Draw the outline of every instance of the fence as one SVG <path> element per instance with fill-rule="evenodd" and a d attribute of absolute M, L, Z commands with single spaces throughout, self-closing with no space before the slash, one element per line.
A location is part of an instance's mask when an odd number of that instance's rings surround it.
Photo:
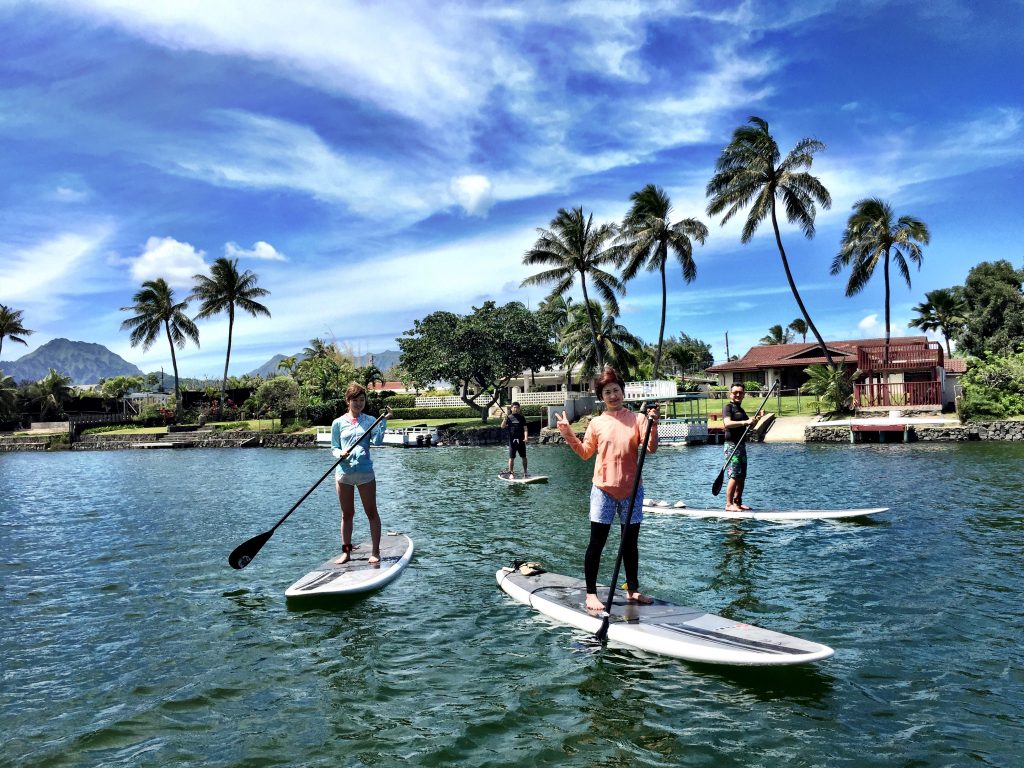
<path fill-rule="evenodd" d="M 854 399 L 855 406 L 860 408 L 873 407 L 928 405 L 942 405 L 941 383 L 937 381 L 928 382 L 872 382 L 864 384 L 855 384 Z"/>

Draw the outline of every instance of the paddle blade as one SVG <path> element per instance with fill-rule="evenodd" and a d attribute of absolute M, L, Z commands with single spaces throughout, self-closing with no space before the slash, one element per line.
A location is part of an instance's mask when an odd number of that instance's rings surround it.
<path fill-rule="evenodd" d="M 245 568 L 253 559 L 260 550 L 273 534 L 273 528 L 248 540 L 237 547 L 231 552 L 228 558 L 229 565 L 233 568 L 239 570 Z"/>
<path fill-rule="evenodd" d="M 595 634 L 595 638 L 599 641 L 604 642 L 607 638 L 609 626 L 610 616 L 606 612 L 601 625 Z"/>
<path fill-rule="evenodd" d="M 723 484 L 724 478 L 724 469 L 718 473 L 718 474 L 712 486 L 712 494 L 716 496 L 720 493 Z"/>

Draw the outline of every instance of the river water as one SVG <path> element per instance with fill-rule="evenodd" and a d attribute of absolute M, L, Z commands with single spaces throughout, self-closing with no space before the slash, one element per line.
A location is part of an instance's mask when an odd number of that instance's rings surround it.
<path fill-rule="evenodd" d="M 827 644 L 836 656 L 815 666 L 762 670 L 701 666 L 599 645 L 583 633 L 553 624 L 501 593 L 493 573 L 514 558 L 538 560 L 551 570 L 578 575 L 587 533 L 586 504 L 591 467 L 560 446 L 530 448 L 530 471 L 552 475 L 549 485 L 511 487 L 494 477 L 505 461 L 501 448 L 382 449 L 375 451 L 384 528 L 408 532 L 418 549 L 411 565 L 396 583 L 364 599 L 327 610 L 289 610 L 284 587 L 339 549 L 336 503 L 329 480 L 309 497 L 243 572 L 229 569 L 225 557 L 238 543 L 270 527 L 334 461 L 322 450 L 196 450 L 0 454 L 0 619 L 2 623 L 1 766 L 564 766 L 1020 766 L 1024 742 L 1024 657 L 1020 641 L 1024 584 L 1024 445 L 976 444 L 752 445 L 746 502 L 765 507 L 891 506 L 891 512 L 854 522 L 735 523 L 649 515 L 640 538 L 643 589 L 661 597 Z M 661 449 L 644 466 L 648 497 L 703 506 L 719 504 L 709 489 L 722 460 L 721 448 Z M 608 546 L 601 577 L 609 579 L 615 547 Z M 365 518 L 357 512 L 356 539 L 366 537 Z"/>

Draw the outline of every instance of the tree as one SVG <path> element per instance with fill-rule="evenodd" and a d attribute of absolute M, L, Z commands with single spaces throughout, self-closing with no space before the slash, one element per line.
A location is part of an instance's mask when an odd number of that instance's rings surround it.
<path fill-rule="evenodd" d="M 340 399 L 348 385 L 359 377 L 357 371 L 350 359 L 333 355 L 316 355 L 303 360 L 296 366 L 294 377 L 300 387 L 301 398 L 312 405 Z"/>
<path fill-rule="evenodd" d="M 41 421 L 59 419 L 64 416 L 63 406 L 71 397 L 73 392 L 71 378 L 61 374 L 51 367 L 45 377 L 29 387 L 29 401 L 39 408 L 39 417 Z"/>
<path fill-rule="evenodd" d="M 678 339 L 670 337 L 666 346 L 666 357 L 678 366 L 682 374 L 692 373 L 705 370 L 714 364 L 714 357 L 709 344 L 681 332 Z"/>
<path fill-rule="evenodd" d="M 189 299 L 201 301 L 200 310 L 194 320 L 206 319 L 226 311 L 228 318 L 228 338 L 225 365 L 222 379 L 218 412 L 223 408 L 226 389 L 236 307 L 254 317 L 261 315 L 271 317 L 270 311 L 255 299 L 268 295 L 269 291 L 257 285 L 258 276 L 249 270 L 239 273 L 237 268 L 238 260 L 220 257 L 210 266 L 210 277 L 199 273 L 193 276 L 195 284 Z"/>
<path fill-rule="evenodd" d="M 103 397 L 113 399 L 121 399 L 131 392 L 141 389 L 145 383 L 145 378 L 141 376 L 115 376 L 104 379 L 100 384 L 100 392 Z"/>
<path fill-rule="evenodd" d="M 385 384 L 385 379 L 382 371 L 376 365 L 370 365 L 357 368 L 357 375 L 356 380 L 365 387 L 370 388 L 376 383 Z"/>
<path fill-rule="evenodd" d="M 820 365 L 812 365 L 805 369 L 808 379 L 801 387 L 802 391 L 809 393 L 820 399 L 829 411 L 845 411 L 854 390 L 852 384 L 843 367 L 836 367 Z"/>
<path fill-rule="evenodd" d="M 253 408 L 257 416 L 261 414 L 266 414 L 280 418 L 283 412 L 296 410 L 300 394 L 299 386 L 295 380 L 289 376 L 278 376 L 261 384 L 246 405 Z"/>
<path fill-rule="evenodd" d="M 814 237 L 816 204 L 826 209 L 831 207 L 831 196 L 818 179 L 803 169 L 812 167 L 814 153 L 825 149 L 823 142 L 810 138 L 801 139 L 780 163 L 780 151 L 766 121 L 753 115 L 747 125 L 738 127 L 716 162 L 716 172 L 706 187 L 706 195 L 711 198 L 706 212 L 714 216 L 724 212 L 721 221 L 723 225 L 749 204 L 750 210 L 742 231 L 741 243 L 748 243 L 765 218 L 770 217 L 777 245 L 789 286 L 807 326 L 815 337 L 830 367 L 835 365 L 825 342 L 813 323 L 796 286 L 781 239 L 776 208 L 777 199 L 781 198 L 789 222 L 797 225 L 808 239 Z"/>
<path fill-rule="evenodd" d="M 287 374 L 292 374 L 296 366 L 298 361 L 296 356 L 288 356 L 279 361 L 277 366 L 277 370 L 282 370 Z"/>
<path fill-rule="evenodd" d="M 890 339 L 890 259 L 895 265 L 898 272 L 910 289 L 911 283 L 908 260 L 920 267 L 922 260 L 921 245 L 928 245 L 930 238 L 929 230 L 923 221 L 907 215 L 895 219 L 892 207 L 880 198 L 867 198 L 856 202 L 841 240 L 839 253 L 834 257 L 831 267 L 831 275 L 838 275 L 846 266 L 851 269 L 846 289 L 846 297 L 856 295 L 866 286 L 879 262 L 883 264 L 885 333 L 885 343 L 887 347 Z"/>
<path fill-rule="evenodd" d="M 760 339 L 760 343 L 764 345 L 781 345 L 790 343 L 792 337 L 789 330 L 777 324 L 769 328 L 768 334 Z"/>
<path fill-rule="evenodd" d="M 162 332 L 166 335 L 170 348 L 175 381 L 175 413 L 180 419 L 181 401 L 179 375 L 174 348 L 183 349 L 189 339 L 199 346 L 199 331 L 195 324 L 185 313 L 189 301 L 175 303 L 172 290 L 163 278 L 143 282 L 141 289 L 133 296 L 133 306 L 121 307 L 121 311 L 136 312 L 134 316 L 122 322 L 121 330 L 131 330 L 130 343 L 133 347 L 141 344 L 144 351 L 149 349 Z"/>
<path fill-rule="evenodd" d="M 663 190 L 652 183 L 629 196 L 633 204 L 624 220 L 619 238 L 625 249 L 621 257 L 625 266 L 620 277 L 625 284 L 633 279 L 641 268 L 659 272 L 661 283 L 661 314 L 656 354 L 654 358 L 653 376 L 656 380 L 660 375 L 667 308 L 667 292 L 666 267 L 670 250 L 680 265 L 685 283 L 691 283 L 696 277 L 697 271 L 693 256 L 692 239 L 703 245 L 708 234 L 707 226 L 695 218 L 684 219 L 673 224 L 670 220 L 671 200 Z"/>
<path fill-rule="evenodd" d="M 437 381 L 449 381 L 467 405 L 480 411 L 482 419 L 486 419 L 487 409 L 497 401 L 500 389 L 527 370 L 548 365 L 556 359 L 555 351 L 533 313 L 517 301 L 499 307 L 491 300 L 464 316 L 444 311 L 435 312 L 414 323 L 414 328 L 406 331 L 398 341 L 401 352 L 400 364 L 418 386 L 425 387 Z"/>
<path fill-rule="evenodd" d="M 0 420 L 9 420 L 18 412 L 16 407 L 18 388 L 13 378 L 4 374 L 0 369 Z"/>
<path fill-rule="evenodd" d="M 571 319 L 563 330 L 561 341 L 567 350 L 566 364 L 571 367 L 577 365 L 581 367 L 581 377 L 585 380 L 591 378 L 607 364 L 624 373 L 637 366 L 639 352 L 644 342 L 617 322 L 617 318 L 611 307 L 606 304 L 603 308 L 596 302 L 592 302 L 589 313 L 583 306 L 574 306 Z M 588 335 L 590 318 L 596 318 L 597 328 L 597 345 L 591 344 Z"/>
<path fill-rule="evenodd" d="M 619 311 L 615 292 L 624 292 L 624 287 L 619 278 L 604 270 L 604 266 L 616 262 L 619 251 L 612 242 L 616 235 L 616 226 L 607 223 L 594 227 L 592 214 L 584 218 L 583 208 L 579 207 L 571 210 L 561 209 L 550 223 L 550 229 L 537 229 L 540 237 L 522 259 L 525 265 L 543 265 L 551 268 L 522 280 L 522 286 L 554 284 L 550 296 L 567 294 L 578 275 L 583 295 L 583 306 L 588 310 L 593 306 L 587 288 L 588 276 L 597 291 L 616 315 Z M 588 315 L 593 343 L 599 366 L 603 366 L 603 358 L 598 346 L 598 329 L 595 316 Z"/>
<path fill-rule="evenodd" d="M 908 327 L 915 327 L 927 332 L 939 331 L 945 340 L 947 357 L 952 357 L 950 337 L 961 331 L 965 324 L 966 303 L 955 289 L 936 289 L 925 294 L 926 301 L 914 307 L 913 311 L 919 315 L 908 323 Z"/>
<path fill-rule="evenodd" d="M 1024 349 L 1024 293 L 1021 288 L 1024 281 L 1024 270 L 1016 270 L 1009 261 L 1000 260 L 993 262 L 982 262 L 971 269 L 962 288 L 956 291 L 966 305 L 965 322 L 954 337 L 958 344 L 958 349 L 966 354 L 981 357 L 986 351 L 999 355 L 1008 355 Z"/>
<path fill-rule="evenodd" d="M 13 342 L 27 346 L 27 342 L 21 337 L 30 335 L 35 332 L 28 329 L 23 326 L 22 318 L 23 314 L 23 310 L 15 310 L 5 305 L 0 304 L 0 352 L 2 352 L 2 344 L 4 338 L 8 338 Z"/>
<path fill-rule="evenodd" d="M 806 336 L 808 331 L 808 327 L 805 321 L 801 318 L 796 318 L 789 324 L 788 329 L 801 336 L 802 343 L 806 343 Z"/>

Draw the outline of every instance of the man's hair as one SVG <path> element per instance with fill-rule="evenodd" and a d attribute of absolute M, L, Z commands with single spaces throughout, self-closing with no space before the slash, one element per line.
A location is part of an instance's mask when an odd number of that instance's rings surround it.
<path fill-rule="evenodd" d="M 510 406 L 515 406 L 519 407 L 520 405 L 521 404 L 517 401 L 513 401 Z"/>

